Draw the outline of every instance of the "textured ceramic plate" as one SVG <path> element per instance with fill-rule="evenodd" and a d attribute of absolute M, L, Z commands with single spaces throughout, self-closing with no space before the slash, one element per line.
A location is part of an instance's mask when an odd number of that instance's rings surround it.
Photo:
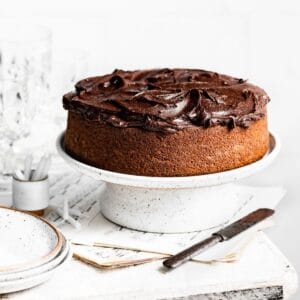
<path fill-rule="evenodd" d="M 69 252 L 70 250 L 70 243 L 66 241 L 66 240 L 63 236 L 63 245 L 60 252 L 51 260 L 43 264 L 24 271 L 13 272 L 4 274 L 0 273 L 0 286 L 2 285 L 1 284 L 9 281 L 13 281 L 21 279 L 23 279 L 37 275 L 47 271 L 48 270 L 53 268 L 61 263 L 65 258 Z"/>
<path fill-rule="evenodd" d="M 111 183 L 127 186 L 149 188 L 159 188 L 163 189 L 168 188 L 189 188 L 213 186 L 230 182 L 247 177 L 261 170 L 270 164 L 278 154 L 280 149 L 280 143 L 278 137 L 272 133 L 270 133 L 270 145 L 268 153 L 261 159 L 255 162 L 245 166 L 231 170 L 222 172 L 204 175 L 187 176 L 179 177 L 155 177 L 131 175 L 100 169 L 81 162 L 69 155 L 65 150 L 63 144 L 64 136 L 64 132 L 57 138 L 57 149 L 62 158 L 72 167 L 80 172 L 93 178 Z"/>
<path fill-rule="evenodd" d="M 5 282 L 0 282 L 0 294 L 7 293 L 15 292 L 30 288 L 38 285 L 50 279 L 55 273 L 57 271 L 72 257 L 72 251 L 69 250 L 68 252 L 60 263 L 55 266 L 48 269 L 44 272 L 31 276 Z"/>
<path fill-rule="evenodd" d="M 0 207 L 0 239 L 1 243 L 0 250 L 0 274 L 26 270 L 42 264 L 51 260 L 61 251 L 63 239 L 61 235 L 54 227 L 44 220 L 40 218 L 24 212 L 8 208 Z"/>

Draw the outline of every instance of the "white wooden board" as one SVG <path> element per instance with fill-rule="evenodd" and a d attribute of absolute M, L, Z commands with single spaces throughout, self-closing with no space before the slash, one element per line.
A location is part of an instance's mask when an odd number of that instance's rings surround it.
<path fill-rule="evenodd" d="M 282 299 L 282 293 L 287 300 L 295 291 L 297 286 L 297 276 L 295 270 L 272 242 L 268 239 L 264 233 L 260 233 L 246 250 L 240 261 L 233 263 L 222 263 L 215 265 L 208 265 L 191 262 L 169 273 L 164 273 L 160 271 L 161 262 L 156 262 L 141 266 L 109 271 L 99 270 L 78 261 L 73 260 L 59 273 L 49 281 L 39 287 L 5 296 L 9 299 L 77 299 L 87 298 L 114 299 L 170 299 L 174 298 L 185 299 L 261 299 Z"/>

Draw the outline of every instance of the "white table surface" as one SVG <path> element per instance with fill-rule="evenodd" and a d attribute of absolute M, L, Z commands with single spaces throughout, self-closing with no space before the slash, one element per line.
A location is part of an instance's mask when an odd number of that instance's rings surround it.
<path fill-rule="evenodd" d="M 109 299 L 113 300 L 120 299 L 150 299 L 231 299 L 232 296 L 236 299 L 270 299 L 277 298 L 280 294 L 274 295 L 274 291 L 262 292 L 255 292 L 253 289 L 268 287 L 282 287 L 284 299 L 291 299 L 290 295 L 294 293 L 297 283 L 295 272 L 273 243 L 268 239 L 264 233 L 260 233 L 254 238 L 238 261 L 232 264 L 228 263 L 211 265 L 204 264 L 188 263 L 177 270 L 169 272 L 162 272 L 160 261 L 129 268 L 114 270 L 100 270 L 75 260 L 69 262 L 49 280 L 43 284 L 31 289 L 5 295 L 7 299 L 25 300 L 40 299 Z M 245 290 L 241 292 L 235 292 L 225 296 L 219 294 L 225 291 L 236 291 Z M 244 295 L 244 291 L 251 289 L 251 295 Z"/>

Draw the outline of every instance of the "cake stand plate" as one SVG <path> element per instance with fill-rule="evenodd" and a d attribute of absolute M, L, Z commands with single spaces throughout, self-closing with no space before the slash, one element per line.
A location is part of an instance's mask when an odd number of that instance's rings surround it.
<path fill-rule="evenodd" d="M 276 135 L 270 132 L 270 145 L 268 153 L 261 159 L 249 165 L 231 170 L 213 174 L 179 177 L 155 177 L 131 175 L 109 171 L 94 167 L 77 160 L 67 153 L 64 148 L 64 132 L 59 135 L 57 142 L 57 149 L 62 158 L 72 167 L 82 173 L 95 179 L 105 181 L 106 187 L 101 197 L 101 212 L 108 219 L 115 223 L 132 229 L 150 232 L 167 233 L 174 233 L 196 231 L 214 227 L 229 219 L 241 206 L 241 200 L 236 197 L 226 196 L 227 184 L 231 183 L 256 173 L 269 165 L 277 155 L 280 149 L 280 143 Z"/>

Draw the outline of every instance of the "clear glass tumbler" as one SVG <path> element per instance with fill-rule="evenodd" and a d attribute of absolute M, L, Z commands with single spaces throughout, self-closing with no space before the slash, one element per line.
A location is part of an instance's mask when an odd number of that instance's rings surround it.
<path fill-rule="evenodd" d="M 54 121 L 56 125 L 60 127 L 60 131 L 64 129 L 66 125 L 66 119 L 67 115 L 66 111 L 62 109 L 62 96 L 68 92 L 75 90 L 75 84 L 80 80 L 89 76 L 89 69 L 88 54 L 85 50 L 72 48 L 67 49 L 56 48 L 53 52 L 52 78 L 51 83 L 51 94 L 53 98 L 52 105 L 54 106 L 53 109 L 55 116 Z"/>
<path fill-rule="evenodd" d="M 38 25 L 20 24 L 5 21 L 0 23 L 0 78 L 15 80 L 23 83 L 30 92 L 29 97 L 33 99 L 31 102 L 35 107 L 39 109 L 46 105 L 47 101 L 49 98 L 49 89 L 51 62 L 51 52 L 52 38 L 51 31 L 46 27 Z"/>
<path fill-rule="evenodd" d="M 17 160 L 17 155 L 14 151 L 14 146 L 15 142 L 29 134 L 31 121 L 33 119 L 35 111 L 27 108 L 29 105 L 27 89 L 23 82 L 21 82 L 9 79 L 0 79 L 0 181 L 3 182 L 10 178 L 16 166 Z"/>

